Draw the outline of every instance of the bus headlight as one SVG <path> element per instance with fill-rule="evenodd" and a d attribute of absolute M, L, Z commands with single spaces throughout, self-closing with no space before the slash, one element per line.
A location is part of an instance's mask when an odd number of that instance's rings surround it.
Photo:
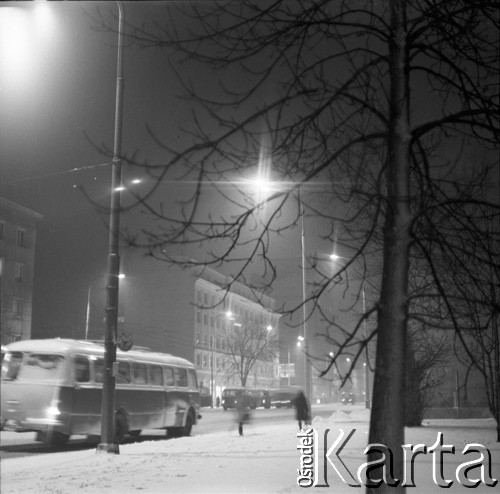
<path fill-rule="evenodd" d="M 56 400 L 52 400 L 51 404 L 50 405 L 47 410 L 47 415 L 51 418 L 57 418 L 60 414 L 61 413 L 58 407 L 60 401 Z"/>

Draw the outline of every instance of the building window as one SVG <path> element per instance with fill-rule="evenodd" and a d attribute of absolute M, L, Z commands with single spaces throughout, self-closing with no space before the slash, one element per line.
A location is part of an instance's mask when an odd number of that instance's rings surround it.
<path fill-rule="evenodd" d="M 13 302 L 13 311 L 14 317 L 21 319 L 23 315 L 23 300 L 21 299 L 14 299 Z"/>
<path fill-rule="evenodd" d="M 197 368 L 201 368 L 202 362 L 202 357 L 200 353 L 197 353 L 196 358 L 196 364 Z"/>
<path fill-rule="evenodd" d="M 23 282 L 24 278 L 24 264 L 20 263 L 15 263 L 14 270 L 14 281 L 19 282 Z"/>
<path fill-rule="evenodd" d="M 210 327 L 213 328 L 214 326 L 214 317 L 212 316 L 210 316 Z"/>
<path fill-rule="evenodd" d="M 204 313 L 203 317 L 203 321 L 204 325 L 208 325 L 208 314 Z"/>
<path fill-rule="evenodd" d="M 24 229 L 18 227 L 17 232 L 16 245 L 19 247 L 25 247 L 25 233 L 26 233 Z"/>
<path fill-rule="evenodd" d="M 207 355 L 204 354 L 203 357 L 203 368 L 208 368 L 208 359 Z"/>
<path fill-rule="evenodd" d="M 200 346 L 201 344 L 201 333 L 198 329 L 196 332 L 195 346 Z"/>
<path fill-rule="evenodd" d="M 196 311 L 196 322 L 200 324 L 201 324 L 202 319 L 201 318 L 201 313 L 200 311 Z"/>
<path fill-rule="evenodd" d="M 4 222 L 0 222 L 0 239 L 4 239 L 5 229 L 5 224 Z"/>

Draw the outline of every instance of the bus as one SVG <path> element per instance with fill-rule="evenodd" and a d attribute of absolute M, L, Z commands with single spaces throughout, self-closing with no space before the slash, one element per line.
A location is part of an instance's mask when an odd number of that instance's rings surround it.
<path fill-rule="evenodd" d="M 101 435 L 101 409 L 104 362 L 104 348 L 103 343 L 56 338 L 40 340 L 24 340 L 7 345 L 1 373 L 1 411 L 2 429 L 22 432 L 29 431 L 36 432 L 36 440 L 52 444 L 64 444 L 71 435 L 85 435 L 95 440 Z M 138 436 L 143 429 L 164 429 L 169 436 L 190 435 L 192 428 L 201 417 L 196 371 L 193 364 L 185 359 L 144 349 L 133 349 L 127 352 L 117 351 L 115 370 L 115 442 L 120 443 L 126 435 Z"/>
<path fill-rule="evenodd" d="M 225 388 L 222 393 L 221 405 L 225 411 L 230 408 L 237 408 L 238 400 L 243 396 L 247 396 L 249 402 L 250 408 L 255 409 L 259 407 L 270 408 L 270 396 L 268 390 L 257 388 L 250 388 L 236 387 L 234 388 Z"/>

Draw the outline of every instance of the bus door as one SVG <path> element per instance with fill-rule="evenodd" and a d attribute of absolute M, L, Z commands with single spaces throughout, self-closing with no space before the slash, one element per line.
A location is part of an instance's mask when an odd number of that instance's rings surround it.
<path fill-rule="evenodd" d="M 174 371 L 173 367 L 163 367 L 165 389 L 164 394 L 164 413 L 165 421 L 164 426 L 167 427 L 176 425 L 176 414 L 177 408 L 175 388 Z"/>
<path fill-rule="evenodd" d="M 73 368 L 72 377 L 74 381 L 73 404 L 71 418 L 71 429 L 73 434 L 100 435 L 101 425 L 102 377 L 104 364 L 102 358 L 94 358 L 91 360 L 88 356 L 82 355 L 77 355 L 73 357 Z M 91 361 L 94 364 L 92 369 Z"/>
<path fill-rule="evenodd" d="M 174 381 L 175 391 L 173 391 L 175 403 L 175 426 L 180 427 L 184 426 L 184 420 L 190 404 L 190 398 L 188 390 L 187 368 L 174 367 Z"/>

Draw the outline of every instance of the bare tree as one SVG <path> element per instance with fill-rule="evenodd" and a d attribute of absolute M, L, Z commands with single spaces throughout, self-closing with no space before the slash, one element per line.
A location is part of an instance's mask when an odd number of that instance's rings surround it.
<path fill-rule="evenodd" d="M 417 427 L 421 425 L 425 411 L 437 387 L 444 381 L 444 369 L 448 364 L 451 352 L 448 346 L 447 338 L 443 334 L 420 327 L 414 324 L 409 326 L 407 344 L 407 353 L 405 373 L 406 384 L 405 405 L 405 426 L 410 427 Z"/>
<path fill-rule="evenodd" d="M 236 375 L 239 379 L 243 387 L 247 386 L 247 381 L 250 374 L 255 365 L 262 364 L 266 365 L 273 362 L 277 354 L 277 347 L 275 338 L 271 337 L 266 329 L 245 324 L 235 328 L 227 337 L 226 343 L 229 357 L 226 362 L 225 371 L 227 375 Z"/>
<path fill-rule="evenodd" d="M 468 370 L 475 369 L 481 374 L 484 382 L 489 409 L 497 423 L 497 441 L 500 441 L 500 330 L 499 326 L 500 302 L 500 263 L 497 256 L 500 251 L 500 241 L 499 228 L 498 223 L 492 227 L 496 230 L 496 234 L 484 239 L 480 237 L 468 238 L 470 244 L 482 258 L 489 262 L 477 263 L 467 267 L 471 276 L 465 278 L 461 272 L 454 274 L 455 287 L 453 303 L 460 306 L 456 309 L 457 321 L 461 326 L 463 337 L 457 342 L 456 349 L 457 356 L 467 366 Z M 466 378 L 470 375 L 467 371 Z"/>
<path fill-rule="evenodd" d="M 498 218 L 498 204 L 477 190 L 466 196 L 459 178 L 473 161 L 471 155 L 485 155 L 498 146 L 498 3 L 480 1 L 412 1 L 388 0 L 383 2 L 274 1 L 173 4 L 163 20 L 153 26 L 129 26 L 129 35 L 144 46 L 165 47 L 193 105 L 192 125 L 187 131 L 192 143 L 178 148 L 156 129 L 150 129 L 151 137 L 164 153 L 161 163 L 142 162 L 130 155 L 127 161 L 148 171 L 157 183 L 146 195 L 136 197 L 153 226 L 129 232 L 127 241 L 161 260 L 175 262 L 172 252 L 178 247 L 208 245 L 202 264 L 234 263 L 233 278 L 250 285 L 251 275 L 258 271 L 257 291 L 272 285 L 278 274 L 271 247 L 278 237 L 297 226 L 306 211 L 323 225 L 322 239 L 349 246 L 349 258 L 334 274 L 328 272 L 300 304 L 282 309 L 294 313 L 306 304 L 309 316 L 318 309 L 320 296 L 356 265 L 364 284 L 371 275 L 371 266 L 380 262 L 379 298 L 363 316 L 378 315 L 376 363 L 369 441 L 386 445 L 394 454 L 394 488 L 384 484 L 376 492 L 401 492 L 405 415 L 403 402 L 409 309 L 409 275 L 412 258 L 428 264 L 440 296 L 446 293 L 433 262 L 437 238 L 447 239 L 450 223 L 442 221 L 458 203 L 482 203 L 490 222 Z M 270 175 L 280 175 L 283 186 L 261 201 L 253 199 L 244 188 L 230 191 L 224 183 L 242 184 L 252 166 Z M 157 185 L 168 180 L 193 180 L 196 184 L 192 197 L 183 199 L 176 211 L 164 204 Z M 361 335 L 362 321 L 344 332 L 342 347 L 359 346 L 353 364 L 375 334 Z M 207 213 L 204 201 L 208 185 L 232 204 L 232 213 L 215 209 Z M 206 64 L 218 79 L 209 83 L 208 76 L 185 77 L 196 64 Z M 446 242 L 448 256 L 463 246 Z"/>

